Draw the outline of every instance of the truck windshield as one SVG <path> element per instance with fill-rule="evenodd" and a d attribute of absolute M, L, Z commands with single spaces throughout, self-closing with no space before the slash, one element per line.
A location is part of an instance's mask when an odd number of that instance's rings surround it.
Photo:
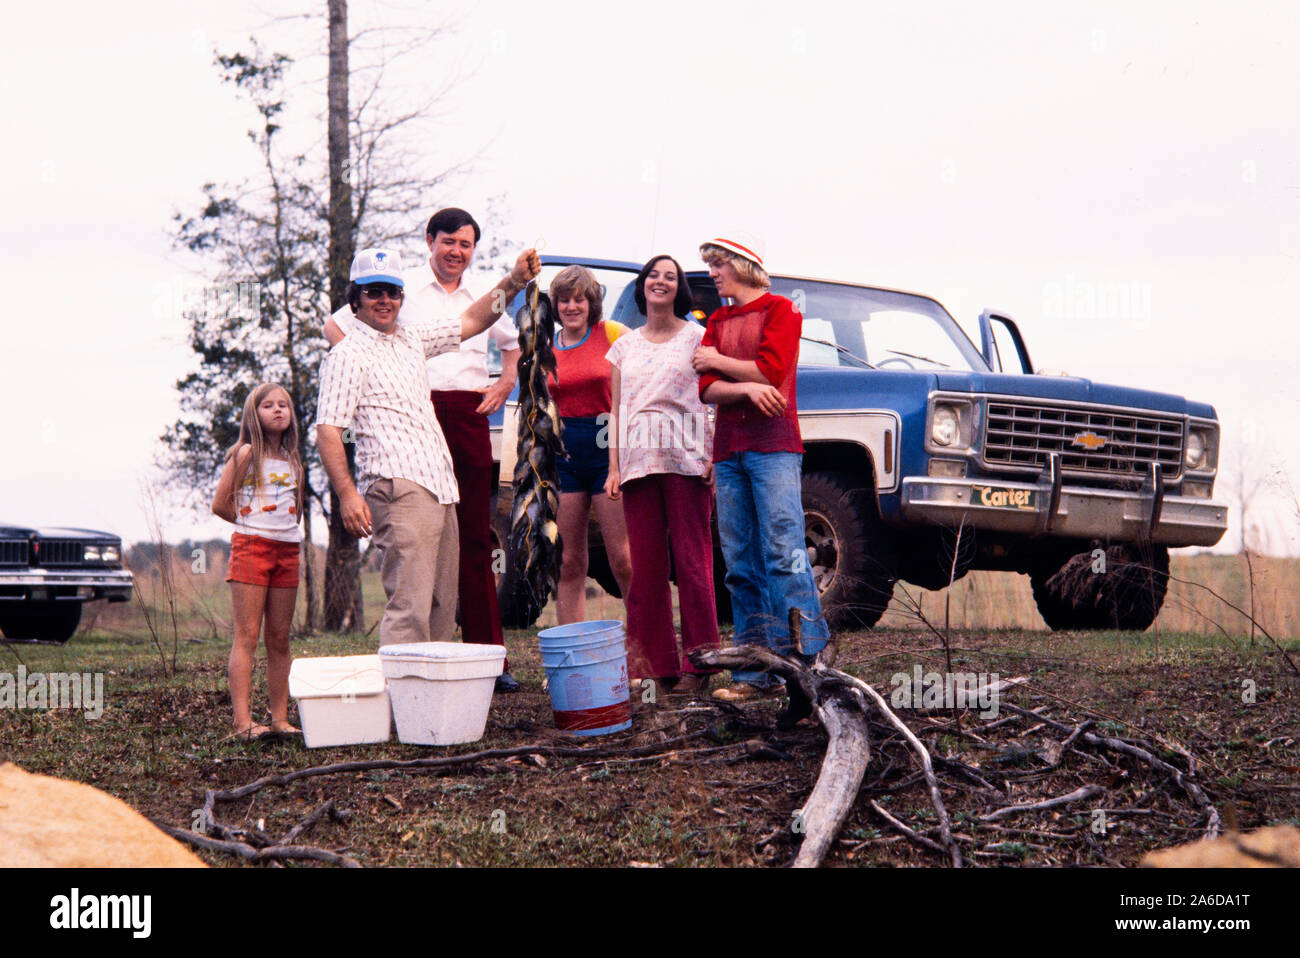
<path fill-rule="evenodd" d="M 864 287 L 773 276 L 772 291 L 791 299 L 804 315 L 803 336 L 824 342 L 801 341 L 800 365 L 857 366 L 853 358 L 828 344 L 833 344 L 881 369 L 932 369 L 973 370 L 986 368 L 978 352 L 948 313 L 934 300 L 909 294 Z"/>

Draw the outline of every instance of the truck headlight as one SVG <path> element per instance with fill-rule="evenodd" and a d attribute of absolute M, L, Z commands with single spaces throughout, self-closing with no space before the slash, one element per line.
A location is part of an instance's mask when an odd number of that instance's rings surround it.
<path fill-rule="evenodd" d="M 103 561 L 107 563 L 120 563 L 120 547 L 111 545 L 103 547 L 101 553 Z"/>
<path fill-rule="evenodd" d="M 961 417 L 959 411 L 953 406 L 945 404 L 936 404 L 931 425 L 931 438 L 934 443 L 943 447 L 951 446 L 959 440 L 961 432 Z"/>
<path fill-rule="evenodd" d="M 95 562 L 96 563 L 101 561 L 101 550 L 99 546 L 88 545 L 84 548 L 83 561 L 89 563 Z"/>
<path fill-rule="evenodd" d="M 1184 455 L 1184 466 L 1186 470 L 1199 473 L 1213 473 L 1217 470 L 1219 454 L 1219 428 L 1217 423 L 1209 420 L 1191 419 L 1188 423 Z"/>
<path fill-rule="evenodd" d="M 977 404 L 968 399 L 941 395 L 930 397 L 927 415 L 927 434 L 926 445 L 930 452 L 942 452 L 962 455 L 967 454 L 971 447 L 978 417 Z"/>

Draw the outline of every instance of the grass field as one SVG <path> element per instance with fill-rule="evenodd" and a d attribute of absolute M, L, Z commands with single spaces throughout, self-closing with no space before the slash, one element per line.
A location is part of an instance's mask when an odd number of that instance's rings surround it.
<path fill-rule="evenodd" d="M 308 779 L 217 809 L 222 822 L 280 836 L 327 798 L 348 812 L 346 821 L 323 821 L 303 841 L 344 852 L 367 865 L 744 865 L 782 863 L 789 859 L 788 825 L 816 777 L 826 737 L 808 721 L 785 733 L 774 729 L 775 701 L 722 710 L 681 697 L 636 703 L 633 730 L 580 745 L 661 748 L 647 759 L 546 757 L 546 747 L 575 744 L 554 732 L 533 630 L 508 633 L 513 668 L 527 690 L 494 700 L 485 739 L 467 747 L 427 749 L 397 744 L 307 751 L 299 742 L 230 744 L 225 662 L 229 647 L 229 598 L 218 567 L 201 576 L 178 575 L 174 670 L 171 614 L 148 573 L 139 577 L 161 642 L 154 643 L 137 603 L 99 609 L 67 646 L 11 645 L 0 648 L 1 670 L 104 672 L 107 708 L 97 721 L 76 711 L 0 709 L 0 759 L 96 785 L 160 821 L 189 828 L 206 788 L 232 788 L 269 773 L 340 761 L 468 753 L 483 748 L 536 747 L 534 755 L 491 759 L 446 771 L 382 770 Z M 1175 591 L 1156 628 L 1147 633 L 1046 633 L 1018 576 L 970 576 L 952 590 L 949 655 L 954 669 L 1027 677 L 1005 700 L 1073 724 L 1083 720 L 1140 739 L 1187 750 L 1199 763 L 1198 779 L 1217 806 L 1231 806 L 1241 827 L 1300 821 L 1300 721 L 1296 676 L 1271 644 L 1201 590 Z M 957 727 L 946 710 L 919 710 L 911 717 L 936 754 L 993 770 L 1009 756 L 1024 764 L 1005 774 L 1017 801 L 1031 801 L 1100 781 L 1107 795 L 1042 821 L 992 825 L 977 821 L 992 799 L 975 788 L 945 787 L 945 800 L 973 864 L 1135 864 L 1142 852 L 1198 836 L 1197 815 L 1151 770 L 1082 755 L 1050 770 L 1035 764 L 1047 743 L 1042 729 L 1009 727 L 996 756 L 968 734 L 986 721 L 969 711 Z M 874 753 L 865 784 L 828 864 L 938 865 L 943 860 L 893 834 L 866 804 L 872 798 L 921 829 L 931 823 L 923 786 L 907 773 L 906 756 L 884 742 Z M 839 636 L 840 666 L 887 692 L 893 673 L 946 668 L 944 648 L 911 617 L 895 612 L 876 630 Z M 1298 657 L 1295 561 L 1254 560 L 1257 618 Z M 1236 604 L 1249 607 L 1249 586 L 1240 557 L 1176 559 L 1174 576 L 1201 580 Z M 294 640 L 295 656 L 373 652 L 377 637 L 325 635 Z M 1099 808 L 1127 810 L 1101 840 L 1089 833 L 1086 814 Z M 589 601 L 588 618 L 623 616 L 621 602 L 603 596 Z M 375 574 L 365 574 L 368 623 L 383 607 Z M 926 593 L 921 603 L 927 619 L 943 624 L 943 596 Z M 200 852 L 213 865 L 239 864 L 232 856 Z M 253 701 L 266 708 L 260 666 Z"/>

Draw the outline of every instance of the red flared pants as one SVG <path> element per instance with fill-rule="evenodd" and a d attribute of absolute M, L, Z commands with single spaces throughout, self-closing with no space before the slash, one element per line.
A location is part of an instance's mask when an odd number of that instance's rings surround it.
<path fill-rule="evenodd" d="M 699 478 L 672 473 L 660 473 L 622 483 L 625 518 L 633 566 L 631 585 L 627 601 L 630 676 L 638 678 L 677 679 L 682 673 L 708 672 L 694 668 L 685 655 L 693 650 L 720 646 L 713 581 L 713 555 L 710 522 L 714 491 Z M 678 651 L 669 578 L 670 556 L 677 582 L 681 622 L 682 650 Z"/>

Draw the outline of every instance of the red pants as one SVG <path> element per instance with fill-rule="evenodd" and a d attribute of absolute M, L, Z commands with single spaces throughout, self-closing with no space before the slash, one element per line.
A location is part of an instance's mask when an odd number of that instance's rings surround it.
<path fill-rule="evenodd" d="M 625 518 L 633 566 L 627 603 L 629 650 L 629 676 L 637 678 L 675 679 L 685 672 L 705 674 L 712 670 L 697 670 L 685 656 L 693 650 L 720 646 L 713 581 L 713 556 L 710 521 L 714 491 L 699 478 L 672 473 L 661 473 L 625 482 L 622 487 Z M 678 588 L 683 652 L 678 653 L 669 580 L 670 550 Z"/>
<path fill-rule="evenodd" d="M 459 490 L 459 501 L 456 507 L 460 541 L 458 598 L 463 642 L 504 645 L 493 568 L 490 507 L 493 462 L 488 418 L 474 411 L 484 398 L 476 391 L 432 391 L 431 397 L 436 415 L 448 445 Z"/>

